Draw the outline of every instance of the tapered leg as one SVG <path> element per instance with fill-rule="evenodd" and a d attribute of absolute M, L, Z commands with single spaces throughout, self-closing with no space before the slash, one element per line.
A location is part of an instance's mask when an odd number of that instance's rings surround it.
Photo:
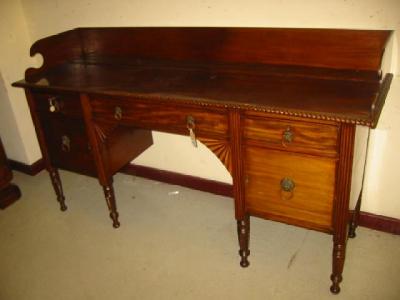
<path fill-rule="evenodd" d="M 237 220 L 237 226 L 239 245 L 240 247 L 239 254 L 241 258 L 240 265 L 244 268 L 249 266 L 248 256 L 250 255 L 249 244 L 250 222 L 249 217 L 248 215 L 242 220 Z"/>
<path fill-rule="evenodd" d="M 67 210 L 67 206 L 65 204 L 65 199 L 61 182 L 58 171 L 59 170 L 55 168 L 51 168 L 49 172 L 52 184 L 57 196 L 57 201 L 59 202 L 61 211 L 63 211 Z"/>
<path fill-rule="evenodd" d="M 340 291 L 339 285 L 342 280 L 342 275 L 345 258 L 346 245 L 348 233 L 348 222 L 349 202 L 351 186 L 351 180 L 354 146 L 355 126 L 351 124 L 340 124 L 339 159 L 337 170 L 336 191 L 336 196 L 333 209 L 333 240 L 332 263 L 332 271 L 331 278 L 332 284 L 329 291 L 337 295 Z"/>
<path fill-rule="evenodd" d="M 339 285 L 342 280 L 342 275 L 344 264 L 345 259 L 346 243 L 345 241 L 335 241 L 334 239 L 334 243 L 332 257 L 333 261 L 332 262 L 332 273 L 331 278 L 332 284 L 330 288 L 330 291 L 335 294 L 338 294 L 340 291 L 340 287 Z"/>
<path fill-rule="evenodd" d="M 112 184 L 108 185 L 103 187 L 104 192 L 107 204 L 110 214 L 110 218 L 112 219 L 114 228 L 118 228 L 120 225 L 118 218 L 119 215 L 117 211 L 115 198 L 114 191 Z"/>

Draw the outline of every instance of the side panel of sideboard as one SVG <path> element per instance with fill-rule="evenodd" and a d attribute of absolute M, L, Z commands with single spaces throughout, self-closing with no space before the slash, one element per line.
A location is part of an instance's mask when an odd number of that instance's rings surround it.
<path fill-rule="evenodd" d="M 336 164 L 338 157 L 338 146 L 339 126 L 331 122 L 319 122 L 306 120 L 298 118 L 288 118 L 247 111 L 243 127 L 245 174 L 244 174 L 246 197 L 246 211 L 250 214 L 273 220 L 326 232 L 332 233 L 333 229 L 332 215 L 335 189 Z"/>
<path fill-rule="evenodd" d="M 58 173 L 58 168 L 69 170 L 81 174 L 98 177 L 99 171 L 99 166 L 95 159 L 94 146 L 101 144 L 101 150 L 104 155 L 103 160 L 111 178 L 113 174 L 149 147 L 152 143 L 151 130 L 138 130 L 133 127 L 106 126 L 107 135 L 98 135 L 99 139 L 90 141 L 87 134 L 87 117 L 82 109 L 80 95 L 76 93 L 54 93 L 45 91 L 26 89 L 26 94 L 46 168 L 49 172 L 52 183 L 57 195 L 61 210 L 67 210 L 61 180 Z"/>

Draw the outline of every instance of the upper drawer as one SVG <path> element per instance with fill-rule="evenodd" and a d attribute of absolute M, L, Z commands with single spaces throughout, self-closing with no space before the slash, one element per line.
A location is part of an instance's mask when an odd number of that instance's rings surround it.
<path fill-rule="evenodd" d="M 181 105 L 166 105 L 160 102 L 140 101 L 131 98 L 105 99 L 93 98 L 91 102 L 94 118 L 103 121 L 120 122 L 118 123 L 133 125 L 138 127 L 180 134 L 189 134 L 189 128 L 192 128 L 196 136 L 202 137 L 215 136 L 228 136 L 228 118 L 227 111 L 223 109 L 217 109 L 199 108 L 195 106 L 185 104 Z"/>
<path fill-rule="evenodd" d="M 80 102 L 79 95 L 75 94 L 54 94 L 50 93 L 34 92 L 33 97 L 35 101 L 36 109 L 43 112 L 45 111 L 55 115 L 60 114 L 70 116 L 82 116 L 82 111 Z"/>
<path fill-rule="evenodd" d="M 266 119 L 250 116 L 244 119 L 244 137 L 246 142 L 252 144 L 276 149 L 320 155 L 329 156 L 336 156 L 338 151 L 337 146 L 338 128 L 333 125 L 321 124 L 297 121 L 293 120 L 275 119 L 266 118 Z"/>

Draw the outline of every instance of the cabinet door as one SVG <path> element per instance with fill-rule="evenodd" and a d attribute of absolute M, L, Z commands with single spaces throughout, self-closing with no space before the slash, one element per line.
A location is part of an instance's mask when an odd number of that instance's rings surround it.
<path fill-rule="evenodd" d="M 328 232 L 332 231 L 332 212 L 334 193 L 336 159 L 325 158 L 302 154 L 267 149 L 259 147 L 246 147 L 245 152 L 245 194 L 246 208 L 249 213 L 270 219 L 304 227 Z"/>

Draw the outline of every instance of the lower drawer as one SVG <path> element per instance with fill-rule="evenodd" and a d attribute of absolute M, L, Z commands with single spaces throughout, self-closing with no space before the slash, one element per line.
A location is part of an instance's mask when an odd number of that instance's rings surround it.
<path fill-rule="evenodd" d="M 42 114 L 40 116 L 50 157 L 53 166 L 79 173 L 94 176 L 96 173 L 96 168 L 91 153 L 90 145 L 87 136 L 85 126 L 82 119 L 74 118 L 70 118 L 62 116 L 53 117 L 52 115 Z"/>
<path fill-rule="evenodd" d="M 245 196 L 246 210 L 251 214 L 286 223 L 304 227 L 328 232 L 332 230 L 332 211 L 334 195 L 335 173 L 336 159 L 322 158 L 254 147 L 246 147 L 245 152 Z"/>

